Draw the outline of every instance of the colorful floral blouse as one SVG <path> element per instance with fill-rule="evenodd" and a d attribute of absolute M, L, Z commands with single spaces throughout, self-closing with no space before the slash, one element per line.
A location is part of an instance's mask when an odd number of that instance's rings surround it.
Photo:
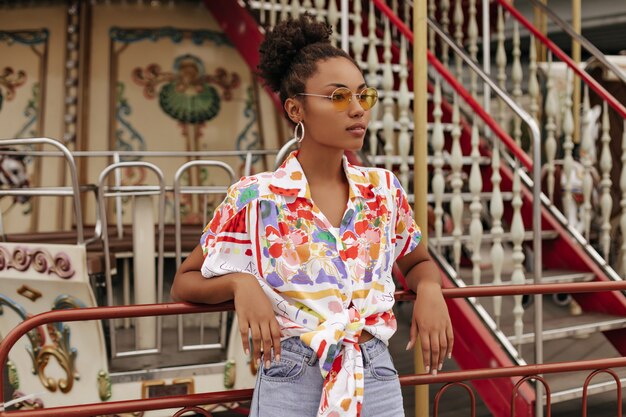
<path fill-rule="evenodd" d="M 363 362 L 358 340 L 363 329 L 386 343 L 396 330 L 396 320 L 392 311 L 395 287 L 391 272 L 394 261 L 415 249 L 421 238 L 420 230 L 414 221 L 407 197 L 396 177 L 388 170 L 352 166 L 344 156 L 343 165 L 349 184 L 349 199 L 339 229 L 334 228 L 313 202 L 305 175 L 294 151 L 275 172 L 245 177 L 229 189 L 226 199 L 216 210 L 201 239 L 205 259 L 202 268 L 202 275 L 208 278 L 235 272 L 246 272 L 255 276 L 272 304 L 284 338 L 297 336 L 317 353 L 321 372 L 325 380 L 318 416 L 359 416 L 363 398 Z"/>

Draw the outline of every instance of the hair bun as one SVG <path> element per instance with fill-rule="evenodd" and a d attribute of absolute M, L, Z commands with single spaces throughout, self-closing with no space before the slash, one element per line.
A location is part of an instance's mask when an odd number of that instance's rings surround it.
<path fill-rule="evenodd" d="M 279 91 L 282 79 L 286 77 L 299 52 L 310 45 L 319 43 L 330 44 L 332 29 L 328 24 L 315 20 L 310 14 L 306 13 L 297 19 L 291 19 L 279 22 L 272 30 L 267 33 L 260 47 L 260 62 L 258 66 L 259 72 L 270 88 L 274 91 Z"/>

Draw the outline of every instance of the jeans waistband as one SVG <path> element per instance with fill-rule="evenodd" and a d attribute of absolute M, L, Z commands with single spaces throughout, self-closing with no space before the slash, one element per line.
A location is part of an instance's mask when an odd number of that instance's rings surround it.
<path fill-rule="evenodd" d="M 313 365 L 317 363 L 318 358 L 313 350 L 302 342 L 299 337 L 292 337 L 281 341 L 281 349 L 289 351 L 296 354 L 304 356 L 309 365 Z M 373 338 L 364 343 L 360 343 L 359 345 L 361 349 L 363 357 L 364 366 L 368 366 L 369 362 L 382 353 L 386 351 L 387 345 L 379 339 L 373 337 Z"/>

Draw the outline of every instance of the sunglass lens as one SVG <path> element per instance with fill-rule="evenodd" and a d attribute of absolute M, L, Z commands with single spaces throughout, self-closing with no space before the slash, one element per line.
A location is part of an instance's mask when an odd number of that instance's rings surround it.
<path fill-rule="evenodd" d="M 368 110 L 372 108 L 376 103 L 378 98 L 378 94 L 375 88 L 370 87 L 370 88 L 365 89 L 360 93 L 359 97 L 359 101 L 364 110 Z"/>
<path fill-rule="evenodd" d="M 348 106 L 351 99 L 352 93 L 349 89 L 345 88 L 337 88 L 332 94 L 332 101 L 334 105 L 337 110 L 345 110 Z"/>

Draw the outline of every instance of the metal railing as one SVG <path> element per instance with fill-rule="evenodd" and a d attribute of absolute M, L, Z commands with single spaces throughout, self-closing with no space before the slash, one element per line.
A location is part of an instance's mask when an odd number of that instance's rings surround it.
<path fill-rule="evenodd" d="M 583 385 L 584 394 L 582 416 L 586 416 L 587 393 L 585 388 L 598 373 L 607 372 L 615 378 L 617 390 L 617 412 L 621 416 L 622 405 L 621 382 L 609 368 L 626 367 L 626 357 L 531 365 L 444 372 L 437 374 L 405 375 L 400 377 L 401 385 L 406 386 L 439 383 L 447 383 L 436 397 L 434 408 L 438 412 L 441 397 L 451 384 L 456 385 L 465 381 L 493 378 L 511 378 L 520 377 L 511 393 L 511 416 L 515 415 L 515 399 L 521 386 L 529 380 L 538 380 L 546 386 L 547 400 L 546 416 L 550 416 L 549 385 L 540 375 L 577 371 L 591 371 Z M 136 400 L 117 401 L 31 410 L 10 411 L 4 410 L 4 380 L 0 379 L 0 417 L 16 416 L 21 417 L 80 417 L 174 408 L 183 408 L 174 415 L 179 416 L 199 405 L 244 401 L 252 399 L 252 389 L 237 390 Z M 4 373 L 10 350 L 21 337 L 37 327 L 51 323 L 138 317 L 202 313 L 234 310 L 234 303 L 229 302 L 213 305 L 200 305 L 181 303 L 104 307 L 50 311 L 28 318 L 9 332 L 0 344 L 0 374 Z M 558 284 L 491 286 L 456 288 L 445 288 L 441 291 L 446 299 L 473 297 L 558 293 L 562 292 L 579 293 L 626 290 L 626 281 L 616 282 L 601 282 Z M 395 294 L 396 300 L 415 300 L 415 294 L 401 290 Z M 460 384 L 465 386 L 472 399 L 474 394 L 467 384 Z M 475 415 L 475 401 L 471 401 L 471 414 Z"/>
<path fill-rule="evenodd" d="M 194 160 L 183 164 L 176 172 L 174 178 L 174 202 L 175 224 L 175 258 L 176 270 L 179 269 L 182 259 L 182 248 L 181 233 L 182 229 L 180 207 L 181 199 L 181 195 L 185 194 L 189 194 L 193 195 L 202 194 L 204 198 L 201 207 L 203 218 L 203 224 L 207 224 L 206 214 L 207 212 L 207 195 L 212 194 L 225 194 L 228 187 L 211 187 L 185 186 L 181 185 L 181 177 L 191 169 L 196 167 L 215 168 L 225 171 L 228 176 L 228 185 L 233 184 L 236 179 L 235 171 L 226 163 L 219 161 Z M 183 351 L 207 349 L 223 349 L 226 345 L 227 316 L 225 312 L 220 315 L 220 326 L 219 339 L 218 343 L 204 343 L 204 315 L 200 315 L 200 343 L 193 345 L 185 345 L 184 340 L 184 326 L 182 316 L 178 316 L 177 320 L 178 332 L 178 347 L 179 351 Z"/>

